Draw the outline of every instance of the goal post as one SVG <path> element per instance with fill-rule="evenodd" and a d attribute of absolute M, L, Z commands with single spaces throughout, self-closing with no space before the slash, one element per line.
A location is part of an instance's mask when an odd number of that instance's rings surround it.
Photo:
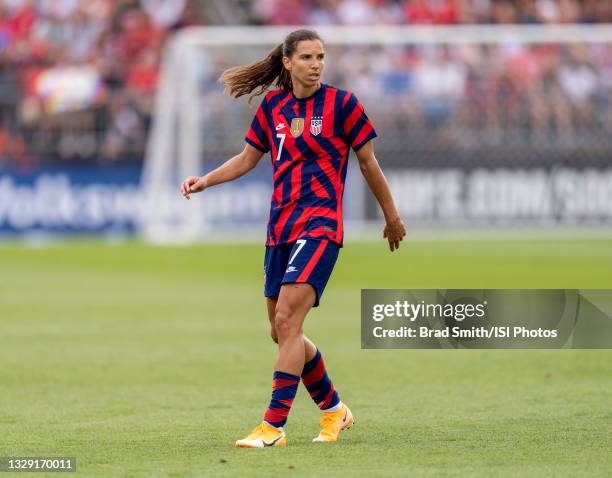
<path fill-rule="evenodd" d="M 532 70 L 572 55 L 589 66 L 600 96 L 610 92 L 612 81 L 597 63 L 598 52 L 612 57 L 612 28 L 605 25 L 511 26 L 465 25 L 457 26 L 392 26 L 361 27 L 315 26 L 330 52 L 323 81 L 353 91 L 364 103 L 382 139 L 375 145 L 386 171 L 390 169 L 392 186 L 406 193 L 407 184 L 417 191 L 405 197 L 405 213 L 415 215 L 417 221 L 447 225 L 497 222 L 500 215 L 493 211 L 478 217 L 478 208 L 471 210 L 471 173 L 498 161 L 501 169 L 532 168 L 530 158 L 537 157 L 543 172 L 573 161 L 553 165 L 546 148 L 561 152 L 584 151 L 583 143 L 589 143 L 586 166 L 600 169 L 605 166 L 610 136 L 603 138 L 612 121 L 595 104 L 590 112 L 596 120 L 580 118 L 582 111 L 571 101 L 581 101 L 579 88 L 554 84 L 558 99 L 568 98 L 568 105 L 556 106 L 553 97 L 539 98 L 526 77 L 524 83 L 511 75 L 535 75 Z M 162 59 L 160 80 L 142 173 L 141 189 L 144 199 L 139 231 L 148 240 L 156 242 L 190 242 L 221 235 L 240 237 L 254 229 L 263 237 L 271 189 L 269 158 L 245 179 L 212 189 L 186 204 L 178 189 L 182 178 L 206 172 L 242 149 L 244 135 L 259 99 L 250 107 L 244 97 L 236 101 L 225 95 L 216 80 L 224 68 L 257 60 L 297 27 L 282 27 L 192 27 L 180 31 L 168 41 Z M 346 196 L 348 221 L 358 225 L 376 219 L 375 206 L 361 182 L 353 179 L 359 168 L 350 167 Z M 465 92 L 479 79 L 471 76 L 496 74 L 495 69 L 509 69 L 493 79 L 502 82 L 489 100 L 487 90 L 466 99 Z M 542 216 L 510 217 L 510 222 L 537 224 L 559 220 L 559 204 L 543 205 Z M 607 198 L 596 216 L 605 221 L 612 217 Z M 431 71 L 416 71 L 415 64 L 424 58 L 432 64 Z M 448 190 L 461 189 L 453 200 L 463 203 L 449 206 Z M 417 184 L 405 175 L 406 171 L 414 171 Z M 549 191 L 550 201 L 555 201 L 559 191 Z M 533 56 L 514 53 L 535 49 Z M 581 76 L 583 82 L 590 81 L 588 71 Z M 547 184 L 557 179 L 546 176 L 542 181 Z M 474 102 L 488 103 L 476 108 Z"/>

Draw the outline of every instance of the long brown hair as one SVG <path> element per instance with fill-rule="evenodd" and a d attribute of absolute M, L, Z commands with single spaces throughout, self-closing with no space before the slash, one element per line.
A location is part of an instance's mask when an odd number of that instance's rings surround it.
<path fill-rule="evenodd" d="M 229 68 L 222 73 L 218 80 L 223 84 L 230 95 L 237 98 L 250 93 L 249 104 L 254 97 L 266 91 L 274 81 L 277 87 L 284 90 L 292 90 L 292 83 L 290 73 L 284 66 L 282 60 L 284 56 L 291 58 L 296 49 L 298 42 L 308 40 L 322 40 L 314 30 L 300 29 L 290 33 L 283 42 L 270 51 L 266 57 L 253 63 Z"/>

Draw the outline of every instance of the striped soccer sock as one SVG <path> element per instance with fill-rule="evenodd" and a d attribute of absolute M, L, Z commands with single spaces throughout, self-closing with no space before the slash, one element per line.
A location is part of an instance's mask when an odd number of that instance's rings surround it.
<path fill-rule="evenodd" d="M 326 371 L 324 361 L 318 348 L 313 359 L 306 363 L 302 372 L 301 378 L 311 397 L 317 405 L 323 411 L 335 411 L 340 403 L 339 397 Z"/>
<path fill-rule="evenodd" d="M 273 388 L 271 401 L 264 415 L 264 421 L 273 426 L 279 428 L 285 425 L 292 404 L 295 397 L 300 380 L 299 376 L 279 371 L 275 371 L 273 375 Z"/>

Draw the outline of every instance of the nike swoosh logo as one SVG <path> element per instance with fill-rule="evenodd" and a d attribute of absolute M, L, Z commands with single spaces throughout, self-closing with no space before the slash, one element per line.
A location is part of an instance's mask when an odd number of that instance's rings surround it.
<path fill-rule="evenodd" d="M 285 124 L 283 123 L 279 123 L 281 124 L 278 124 L 275 128 L 277 131 L 285 127 Z"/>
<path fill-rule="evenodd" d="M 271 446 L 272 446 L 281 439 L 283 438 L 283 435 L 281 433 L 276 439 L 269 443 L 262 439 L 262 441 L 264 445 L 264 447 Z"/>
<path fill-rule="evenodd" d="M 344 422 L 342 423 L 346 422 L 348 415 L 348 410 L 347 412 L 346 410 L 345 415 L 342 421 Z"/>

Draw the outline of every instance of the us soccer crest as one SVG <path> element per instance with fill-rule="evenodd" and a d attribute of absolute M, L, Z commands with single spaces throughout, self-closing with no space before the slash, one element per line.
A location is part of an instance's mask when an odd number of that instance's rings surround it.
<path fill-rule="evenodd" d="M 310 131 L 311 135 L 316 136 L 320 134 L 322 130 L 322 116 L 313 116 L 311 120 L 310 129 Z"/>
<path fill-rule="evenodd" d="M 302 118 L 293 118 L 291 122 L 290 130 L 293 137 L 295 138 L 299 137 L 302 133 L 304 128 L 304 119 Z"/>

